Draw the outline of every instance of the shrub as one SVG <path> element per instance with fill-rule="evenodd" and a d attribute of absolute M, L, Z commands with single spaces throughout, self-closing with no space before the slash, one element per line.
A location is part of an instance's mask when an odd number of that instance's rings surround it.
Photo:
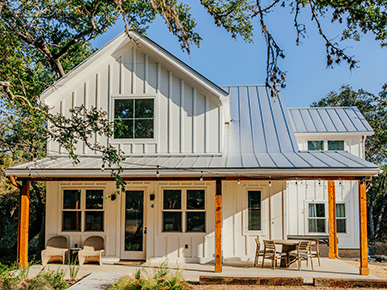
<path fill-rule="evenodd" d="M 190 287 L 178 270 L 175 274 L 171 273 L 166 262 L 159 267 L 153 267 L 153 273 L 149 274 L 144 268 L 140 269 L 135 273 L 134 277 L 126 276 L 121 279 L 117 284 L 110 287 L 109 290 L 167 290 L 171 289 L 176 290 L 190 289 Z"/>

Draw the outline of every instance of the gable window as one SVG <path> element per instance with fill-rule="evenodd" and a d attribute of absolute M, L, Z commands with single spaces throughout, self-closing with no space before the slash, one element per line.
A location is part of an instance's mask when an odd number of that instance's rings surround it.
<path fill-rule="evenodd" d="M 345 204 L 336 204 L 336 219 L 337 229 L 337 233 L 346 233 L 346 217 Z"/>
<path fill-rule="evenodd" d="M 205 225 L 206 218 L 205 205 L 205 190 L 194 190 L 190 189 L 184 190 L 179 189 L 177 190 L 163 190 L 163 209 L 162 218 L 163 222 L 162 229 L 163 232 L 206 232 Z"/>
<path fill-rule="evenodd" d="M 154 98 L 142 98 L 140 99 L 114 99 L 114 139 L 150 139 L 154 138 Z"/>
<path fill-rule="evenodd" d="M 260 231 L 261 229 L 261 191 L 248 191 L 248 230 L 255 230 Z"/>
<path fill-rule="evenodd" d="M 326 231 L 326 223 L 325 208 L 325 204 L 321 203 L 311 203 L 309 204 L 308 217 L 308 225 L 309 233 L 325 233 Z"/>
<path fill-rule="evenodd" d="M 340 151 L 344 150 L 344 141 L 342 140 L 337 140 L 333 141 L 329 140 L 328 143 L 328 150 L 336 150 Z"/>
<path fill-rule="evenodd" d="M 320 141 L 321 140 L 317 141 L 308 141 L 308 149 L 309 151 L 320 150 L 324 150 L 324 141 Z"/>
<path fill-rule="evenodd" d="M 73 189 L 63 190 L 62 228 L 62 231 L 71 231 L 80 232 L 82 231 L 87 232 L 104 231 L 104 222 L 103 199 L 103 190 L 95 189 L 85 190 Z"/>

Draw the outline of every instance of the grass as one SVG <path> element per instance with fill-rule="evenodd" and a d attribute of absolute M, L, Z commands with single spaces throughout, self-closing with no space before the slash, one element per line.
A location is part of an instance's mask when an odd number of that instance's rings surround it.
<path fill-rule="evenodd" d="M 30 290 L 53 289 L 65 289 L 68 287 L 68 283 L 64 280 L 65 272 L 59 269 L 57 270 L 47 270 L 43 268 L 38 274 L 38 275 L 31 279 L 28 279 L 29 268 L 25 269 L 19 269 L 17 264 L 14 264 L 11 266 L 4 265 L 0 263 L 0 289 L 9 290 Z"/>
<path fill-rule="evenodd" d="M 153 267 L 152 273 L 148 273 L 144 268 L 138 269 L 134 276 L 135 277 L 127 276 L 121 278 L 119 282 L 108 289 L 110 290 L 164 290 L 171 289 L 178 290 L 189 289 L 191 288 L 181 275 L 179 271 L 175 273 L 171 273 L 166 262 L 159 267 Z"/>

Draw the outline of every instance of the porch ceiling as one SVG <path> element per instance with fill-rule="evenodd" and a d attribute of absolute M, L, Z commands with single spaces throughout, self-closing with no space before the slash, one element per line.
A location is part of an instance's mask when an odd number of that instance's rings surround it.
<path fill-rule="evenodd" d="M 174 176 L 185 177 L 197 177 L 201 175 L 208 177 L 224 176 L 257 177 L 273 177 L 314 176 L 318 177 L 331 176 L 370 176 L 377 175 L 380 170 L 376 165 L 343 151 L 306 151 L 302 152 L 270 153 L 248 153 L 240 155 L 165 155 L 127 156 L 122 163 L 124 177 L 155 177 L 157 169 L 162 177 L 170 177 Z M 34 162 L 27 163 L 9 168 L 5 173 L 9 176 L 37 178 L 80 177 L 110 177 L 110 168 L 105 164 L 105 170 L 102 170 L 102 161 L 100 156 L 79 156 L 80 163 L 76 164 L 66 155 L 56 155 Z"/>

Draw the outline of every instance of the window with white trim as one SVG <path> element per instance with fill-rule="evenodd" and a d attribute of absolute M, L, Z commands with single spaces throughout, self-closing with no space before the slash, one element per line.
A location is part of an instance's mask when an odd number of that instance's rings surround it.
<path fill-rule="evenodd" d="M 308 208 L 308 229 L 309 233 L 326 233 L 326 221 L 325 208 L 325 204 L 323 203 L 309 203 Z"/>
<path fill-rule="evenodd" d="M 310 151 L 314 151 L 319 150 L 317 151 L 324 150 L 324 141 L 320 140 L 314 140 L 312 141 L 308 141 L 308 150 Z"/>
<path fill-rule="evenodd" d="M 199 189 L 165 189 L 163 192 L 162 228 L 162 232 L 206 232 L 205 190 Z"/>
<path fill-rule="evenodd" d="M 62 224 L 62 231 L 87 232 L 99 232 L 104 230 L 103 190 L 99 189 L 65 189 L 63 192 Z"/>
<path fill-rule="evenodd" d="M 150 139 L 154 138 L 154 98 L 139 98 L 137 99 L 114 99 L 114 139 Z"/>
<path fill-rule="evenodd" d="M 261 229 L 261 191 L 248 191 L 248 230 L 255 231 L 260 231 Z"/>
<path fill-rule="evenodd" d="M 346 215 L 345 204 L 337 203 L 336 206 L 336 217 L 337 233 L 346 233 Z"/>

